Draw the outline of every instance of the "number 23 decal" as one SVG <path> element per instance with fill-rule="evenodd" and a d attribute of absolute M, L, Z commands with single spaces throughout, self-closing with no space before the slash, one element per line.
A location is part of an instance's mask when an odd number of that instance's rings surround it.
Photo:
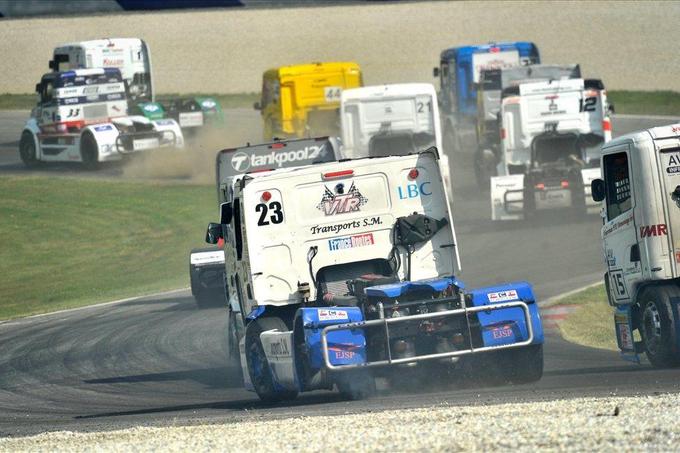
<path fill-rule="evenodd" d="M 255 211 L 261 214 L 258 220 L 258 226 L 263 226 L 271 224 L 278 224 L 282 223 L 284 218 L 281 203 L 277 201 L 271 201 L 268 205 L 264 203 L 260 203 L 255 206 Z M 267 216 L 269 212 L 271 215 Z"/>

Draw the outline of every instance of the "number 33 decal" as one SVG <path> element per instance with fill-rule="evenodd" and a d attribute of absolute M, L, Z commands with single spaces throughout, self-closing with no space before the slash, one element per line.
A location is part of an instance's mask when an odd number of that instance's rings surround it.
<path fill-rule="evenodd" d="M 271 223 L 275 224 L 279 224 L 283 222 L 283 215 L 282 206 L 280 202 L 276 201 L 271 201 L 268 205 L 264 203 L 260 203 L 256 205 L 255 210 L 261 214 L 258 220 L 258 226 L 262 226 L 269 225 L 271 221 Z M 268 213 L 272 214 L 267 218 Z"/>

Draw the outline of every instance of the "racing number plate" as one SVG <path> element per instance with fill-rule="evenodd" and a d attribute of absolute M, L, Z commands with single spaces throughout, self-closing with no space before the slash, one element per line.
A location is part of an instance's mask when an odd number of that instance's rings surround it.
<path fill-rule="evenodd" d="M 341 98 L 342 88 L 338 86 L 333 86 L 329 87 L 324 87 L 324 95 L 326 103 L 336 102 L 340 102 Z"/>
<path fill-rule="evenodd" d="M 194 127 L 203 125 L 203 112 L 190 112 L 188 113 L 179 113 L 179 123 L 181 127 Z"/>
<path fill-rule="evenodd" d="M 158 148 L 159 146 L 159 138 L 147 138 L 145 139 L 137 139 L 133 140 L 133 149 L 136 151 L 149 149 Z"/>

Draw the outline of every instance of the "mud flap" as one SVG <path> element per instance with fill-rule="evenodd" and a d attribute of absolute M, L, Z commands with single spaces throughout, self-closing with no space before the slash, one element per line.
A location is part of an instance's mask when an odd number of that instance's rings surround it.
<path fill-rule="evenodd" d="M 302 317 L 302 322 L 306 346 L 308 353 L 309 365 L 311 369 L 320 369 L 324 367 L 324 360 L 322 348 L 321 333 L 324 327 L 353 322 L 360 322 L 364 320 L 360 309 L 356 307 L 341 307 L 315 308 L 302 308 L 298 310 L 297 316 Z M 361 364 L 366 362 L 366 340 L 362 329 L 334 331 L 328 334 L 327 339 L 330 364 L 335 365 Z"/>
<path fill-rule="evenodd" d="M 492 221 L 509 220 L 522 220 L 524 217 L 524 202 L 523 198 L 524 184 L 524 175 L 512 175 L 491 177 L 490 184 L 490 189 L 492 216 Z"/>
<path fill-rule="evenodd" d="M 268 362 L 272 375 L 274 385 L 277 391 L 300 391 L 300 387 L 295 365 L 295 354 L 293 344 L 293 331 L 280 332 L 276 330 L 262 332 L 260 335 L 260 340 Z"/>
<path fill-rule="evenodd" d="M 592 198 L 591 182 L 595 179 L 600 178 L 601 172 L 599 168 L 589 168 L 587 169 L 582 169 L 581 172 L 583 183 L 586 211 L 587 214 L 599 214 L 601 207 L 601 202 L 595 202 Z"/>
<path fill-rule="evenodd" d="M 635 343 L 633 335 L 632 315 L 630 306 L 620 306 L 616 308 L 614 317 L 617 342 L 623 359 L 629 361 L 640 364 L 640 359 L 635 347 Z"/>

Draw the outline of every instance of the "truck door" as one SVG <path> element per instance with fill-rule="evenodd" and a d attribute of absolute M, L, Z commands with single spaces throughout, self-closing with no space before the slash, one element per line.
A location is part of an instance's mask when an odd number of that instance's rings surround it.
<path fill-rule="evenodd" d="M 610 300 L 616 304 L 629 303 L 632 295 L 631 286 L 640 276 L 641 271 L 640 260 L 640 252 L 637 240 L 634 212 L 634 202 L 632 181 L 630 177 L 629 147 L 626 143 L 617 153 L 604 155 L 602 164 L 606 191 L 605 221 L 602 230 L 602 235 L 609 282 L 608 287 Z"/>
<path fill-rule="evenodd" d="M 656 140 L 655 143 L 659 151 L 661 169 L 663 176 L 662 197 L 667 213 L 666 217 L 668 225 L 658 224 L 654 232 L 658 236 L 667 235 L 668 239 L 668 249 L 674 255 L 670 257 L 670 261 L 675 268 L 674 276 L 678 275 L 678 266 L 680 262 L 680 220 L 680 142 L 676 139 L 670 139 L 668 140 Z M 665 249 L 665 245 L 657 241 L 656 253 L 660 258 L 667 253 Z M 651 229 L 645 229 L 644 233 L 652 233 Z"/>

